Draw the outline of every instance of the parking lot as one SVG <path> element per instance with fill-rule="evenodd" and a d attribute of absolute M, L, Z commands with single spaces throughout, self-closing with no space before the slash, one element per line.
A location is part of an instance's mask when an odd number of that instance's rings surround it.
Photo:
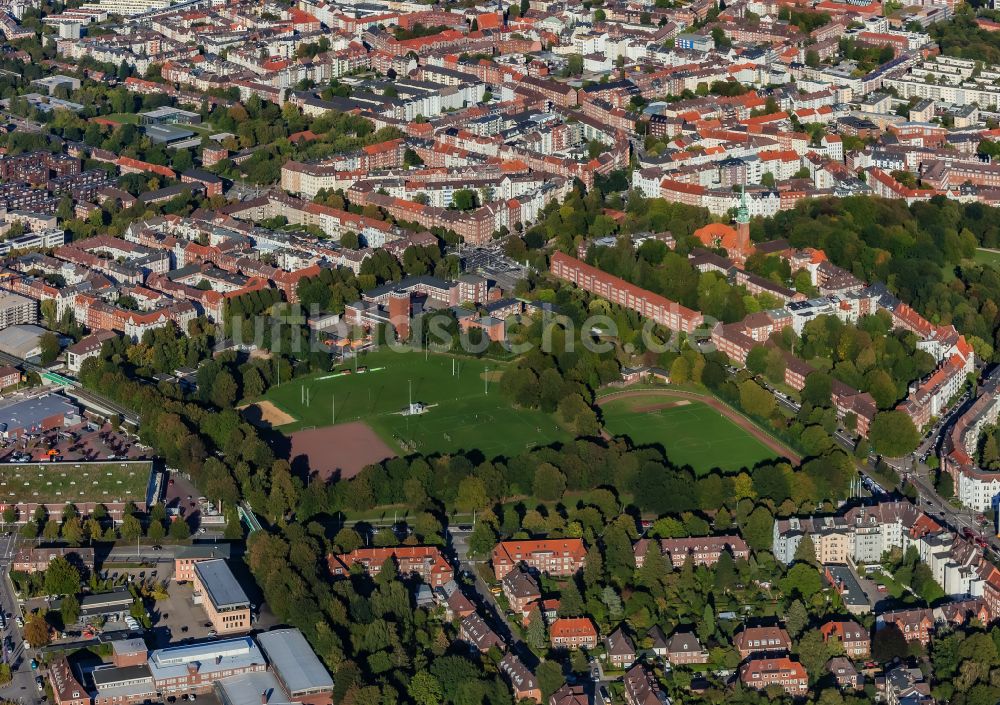
<path fill-rule="evenodd" d="M 201 506 L 199 503 L 200 493 L 193 483 L 180 473 L 172 473 L 167 483 L 163 501 L 169 512 L 176 509 L 194 530 L 200 525 Z"/>
<path fill-rule="evenodd" d="M 196 640 L 207 638 L 212 629 L 202 607 L 193 603 L 192 598 L 193 590 L 190 582 L 180 585 L 172 581 L 168 585 L 168 598 L 156 602 L 152 610 L 152 629 L 149 635 L 153 648 L 162 648 L 171 643 L 180 643 L 187 639 Z"/>
<path fill-rule="evenodd" d="M 64 461 L 124 459 L 143 459 L 149 457 L 147 449 L 137 444 L 133 438 L 106 425 L 101 427 L 87 422 L 70 427 L 55 429 L 12 441 L 0 441 L 0 462 L 37 462 L 49 460 L 53 456 Z"/>

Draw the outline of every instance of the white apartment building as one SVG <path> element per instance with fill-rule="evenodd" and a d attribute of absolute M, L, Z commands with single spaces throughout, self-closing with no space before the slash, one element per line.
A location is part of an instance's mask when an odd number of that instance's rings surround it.
<path fill-rule="evenodd" d="M 37 323 L 38 318 L 38 303 L 32 299 L 14 293 L 4 292 L 0 294 L 0 330 L 14 325 L 31 324 Z"/>

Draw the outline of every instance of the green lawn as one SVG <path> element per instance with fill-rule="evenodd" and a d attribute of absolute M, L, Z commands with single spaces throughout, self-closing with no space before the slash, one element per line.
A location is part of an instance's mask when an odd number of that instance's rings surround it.
<path fill-rule="evenodd" d="M 774 453 L 748 433 L 707 405 L 695 401 L 653 411 L 642 411 L 643 408 L 671 402 L 665 398 L 647 397 L 615 400 L 601 405 L 607 430 L 613 434 L 627 436 L 637 445 L 661 445 L 669 458 L 676 465 L 690 465 L 697 475 L 705 474 L 715 468 L 733 472 L 774 457 Z"/>
<path fill-rule="evenodd" d="M 551 415 L 539 411 L 514 409 L 500 393 L 499 377 L 505 363 L 439 355 L 427 356 L 414 352 L 399 353 L 385 350 L 367 354 L 358 363 L 369 370 L 362 374 L 335 375 L 324 373 L 298 379 L 271 389 L 264 398 L 295 418 L 296 422 L 280 427 L 285 432 L 353 421 L 365 421 L 389 444 L 405 452 L 429 453 L 479 449 L 489 458 L 499 455 L 513 455 L 530 447 L 568 440 L 570 436 Z M 425 414 L 404 416 L 399 413 L 407 406 L 412 388 L 412 400 L 432 407 Z M 308 389 L 309 406 L 303 404 L 303 389 Z M 344 369 L 354 370 L 352 363 Z M 486 383 L 487 367 L 490 380 Z"/>
<path fill-rule="evenodd" d="M 55 503 L 66 502 L 82 502 L 145 501 L 152 465 L 150 461 L 104 462 L 80 462 L 69 461 L 56 463 L 0 464 L 0 503 L 35 502 Z"/>
<path fill-rule="evenodd" d="M 974 258 L 975 262 L 982 264 L 988 264 L 1000 268 L 1000 251 L 981 248 L 977 248 Z"/>
<path fill-rule="evenodd" d="M 210 124 L 204 123 L 200 123 L 198 124 L 176 124 L 176 126 L 182 129 L 186 129 L 196 133 L 197 134 L 211 135 L 220 132 Z"/>

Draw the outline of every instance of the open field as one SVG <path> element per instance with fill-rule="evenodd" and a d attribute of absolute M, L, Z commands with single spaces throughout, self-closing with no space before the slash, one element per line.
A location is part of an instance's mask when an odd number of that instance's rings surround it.
<path fill-rule="evenodd" d="M 977 248 L 974 257 L 975 262 L 982 264 L 988 264 L 996 267 L 1000 267 L 1000 250 L 984 248 Z"/>
<path fill-rule="evenodd" d="M 0 464 L 0 503 L 36 502 L 49 503 L 74 502 L 96 502 L 101 503 L 144 499 L 150 479 L 151 461 L 70 462 L 17 464 Z"/>
<path fill-rule="evenodd" d="M 659 392 L 635 392 L 633 396 L 628 393 L 600 401 L 607 431 L 615 435 L 628 436 L 635 445 L 659 445 L 663 447 L 668 458 L 677 465 L 690 465 L 697 475 L 703 475 L 716 468 L 732 472 L 781 455 L 777 449 L 742 424 L 738 424 L 719 409 L 700 400 L 689 398 L 670 399 L 671 394 L 667 389 Z"/>
<path fill-rule="evenodd" d="M 256 426 L 263 428 L 268 428 L 290 424 L 294 422 L 295 418 L 283 411 L 277 408 L 272 402 L 264 400 L 239 408 L 243 415 L 248 421 Z"/>
<path fill-rule="evenodd" d="M 290 437 L 291 444 L 290 459 L 294 466 L 304 462 L 311 472 L 316 472 L 325 482 L 339 472 L 339 479 L 351 479 L 366 466 L 396 456 L 395 452 L 367 425 L 361 422 L 352 422 L 343 424 L 294 432 Z"/>
<path fill-rule="evenodd" d="M 364 420 L 384 440 L 403 453 L 419 452 L 428 453 L 478 449 L 487 457 L 515 454 L 533 446 L 568 440 L 569 436 L 550 415 L 539 411 L 514 409 L 501 395 L 495 375 L 503 363 L 439 355 L 427 356 L 414 352 L 398 353 L 383 349 L 360 358 L 359 369 L 368 368 L 364 373 L 353 373 L 353 364 L 342 368 L 350 374 L 324 373 L 298 379 L 271 389 L 264 398 L 297 421 L 279 427 L 286 434 L 310 428 Z M 409 404 L 411 387 L 413 402 L 429 406 L 425 414 L 405 416 L 400 413 Z"/>

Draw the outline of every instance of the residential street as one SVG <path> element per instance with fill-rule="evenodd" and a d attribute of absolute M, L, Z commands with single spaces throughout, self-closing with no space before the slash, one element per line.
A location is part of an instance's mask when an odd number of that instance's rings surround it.
<path fill-rule="evenodd" d="M 527 646 L 521 641 L 503 609 L 500 607 L 485 581 L 480 577 L 477 567 L 485 561 L 470 559 L 468 555 L 468 539 L 471 531 L 465 531 L 458 528 L 449 528 L 448 532 L 455 555 L 457 572 L 461 573 L 465 572 L 474 577 L 473 587 L 475 594 L 473 598 L 490 627 L 522 658 L 531 653 Z"/>
<path fill-rule="evenodd" d="M 0 632 L 3 642 L 9 637 L 14 649 L 9 657 L 6 648 L 3 648 L 3 661 L 12 665 L 13 679 L 11 683 L 0 689 L 0 697 L 26 704 L 39 702 L 42 694 L 37 690 L 34 679 L 36 673 L 31 668 L 30 663 L 32 656 L 23 649 L 23 638 L 15 620 L 21 614 L 9 576 L 12 559 L 18 543 L 16 533 L 0 538 L 0 569 L 3 573 L 0 583 L 0 608 L 5 616 L 6 627 Z"/>

